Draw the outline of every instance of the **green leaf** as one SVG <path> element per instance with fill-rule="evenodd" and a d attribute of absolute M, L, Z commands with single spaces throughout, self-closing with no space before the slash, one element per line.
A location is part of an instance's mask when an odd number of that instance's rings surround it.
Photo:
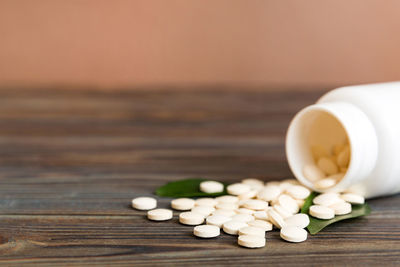
<path fill-rule="evenodd" d="M 319 232 L 323 229 L 329 225 L 342 220 L 350 219 L 370 214 L 371 210 L 367 203 L 360 205 L 352 205 L 352 212 L 348 214 L 335 216 L 333 219 L 325 220 L 318 219 L 311 216 L 309 216 L 310 220 L 310 224 L 307 227 L 308 231 L 313 235 Z M 301 213 L 308 214 L 309 209 L 312 204 L 313 199 L 318 195 L 316 192 L 313 192 L 305 201 L 301 209 Z"/>
<path fill-rule="evenodd" d="M 209 180 L 202 178 L 189 178 L 186 179 L 170 182 L 161 187 L 156 190 L 156 194 L 159 196 L 168 197 L 214 197 L 228 194 L 226 193 L 226 185 L 224 185 L 224 191 L 219 193 L 205 193 L 200 191 L 199 187 L 201 182 Z"/>

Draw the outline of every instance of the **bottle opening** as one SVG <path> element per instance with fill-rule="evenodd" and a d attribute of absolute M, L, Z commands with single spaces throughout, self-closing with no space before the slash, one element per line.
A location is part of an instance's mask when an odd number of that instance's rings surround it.
<path fill-rule="evenodd" d="M 351 159 L 351 151 L 349 143 L 349 137 L 344 127 L 339 119 L 329 111 L 315 105 L 306 108 L 297 114 L 291 123 L 287 134 L 286 151 L 290 167 L 297 178 L 305 185 L 318 191 L 327 191 L 337 185 L 346 175 Z"/>

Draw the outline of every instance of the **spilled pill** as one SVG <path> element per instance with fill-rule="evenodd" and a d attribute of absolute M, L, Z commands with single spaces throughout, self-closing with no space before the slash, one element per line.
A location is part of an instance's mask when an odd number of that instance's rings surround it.
<path fill-rule="evenodd" d="M 216 237 L 220 235 L 220 228 L 216 226 L 212 225 L 200 225 L 195 227 L 193 232 L 195 236 L 203 238 L 211 238 Z"/>
<path fill-rule="evenodd" d="M 165 221 L 173 218 L 173 214 L 172 210 L 166 209 L 155 209 L 147 212 L 147 217 L 149 220 L 158 221 Z"/>
<path fill-rule="evenodd" d="M 132 207 L 138 210 L 150 210 L 156 208 L 157 204 L 157 200 L 153 198 L 149 197 L 139 197 L 132 200 Z"/>

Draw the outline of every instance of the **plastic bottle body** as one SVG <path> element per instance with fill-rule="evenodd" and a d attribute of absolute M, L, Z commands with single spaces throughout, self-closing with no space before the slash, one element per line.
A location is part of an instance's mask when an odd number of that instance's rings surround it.
<path fill-rule="evenodd" d="M 300 111 L 294 118 L 289 127 L 286 140 L 286 152 L 289 165 L 296 178 L 306 185 L 314 189 L 313 184 L 304 177 L 302 170 L 303 166 L 313 161 L 310 146 L 314 144 L 321 145 L 328 148 L 339 142 L 348 141 L 351 152 L 350 162 L 343 178 L 333 187 L 327 190 L 340 191 L 350 189 L 362 194 L 367 198 L 393 194 L 400 192 L 400 82 L 388 83 L 352 86 L 335 89 L 322 96 L 316 103 Z"/>

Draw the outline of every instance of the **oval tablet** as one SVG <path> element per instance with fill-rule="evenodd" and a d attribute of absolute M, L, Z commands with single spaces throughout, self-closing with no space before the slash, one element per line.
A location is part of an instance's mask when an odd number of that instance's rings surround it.
<path fill-rule="evenodd" d="M 274 224 L 276 227 L 280 229 L 286 225 L 285 221 L 284 220 L 274 209 L 272 209 L 267 212 L 268 213 L 270 222 Z"/>
<path fill-rule="evenodd" d="M 307 231 L 301 228 L 294 226 L 285 226 L 280 230 L 280 234 L 281 238 L 289 242 L 302 242 L 306 240 L 307 238 Z"/>
<path fill-rule="evenodd" d="M 251 187 L 248 185 L 240 183 L 234 183 L 236 184 L 232 184 L 228 186 L 227 187 L 227 192 L 232 195 L 240 195 L 246 193 L 251 190 Z"/>
<path fill-rule="evenodd" d="M 250 235 L 242 235 L 238 237 L 238 244 L 241 246 L 249 248 L 260 248 L 265 246 L 266 242 L 266 241 L 265 237 L 256 236 Z"/>
<path fill-rule="evenodd" d="M 195 236 L 203 238 L 211 238 L 216 237 L 220 235 L 220 228 L 216 226 L 212 225 L 201 225 L 194 227 L 194 232 L 193 232 Z"/>
<path fill-rule="evenodd" d="M 222 183 L 215 181 L 205 181 L 200 183 L 200 191 L 201 191 L 205 193 L 219 193 L 224 191 L 224 186 Z"/>
<path fill-rule="evenodd" d="M 336 193 L 324 193 L 317 196 L 313 199 L 313 203 L 319 205 L 326 206 L 328 207 L 336 203 L 343 202 L 344 202 L 344 200 L 340 198 L 338 194 Z"/>
<path fill-rule="evenodd" d="M 344 202 L 339 202 L 341 203 L 337 203 L 330 206 L 329 207 L 333 209 L 335 213 L 335 215 L 343 215 L 351 213 L 352 209 L 352 207 L 350 203 Z"/>
<path fill-rule="evenodd" d="M 274 205 L 273 208 L 279 215 L 281 215 L 282 218 L 285 219 L 293 215 L 294 214 L 288 211 L 280 205 L 278 204 L 276 205 Z"/>
<path fill-rule="evenodd" d="M 273 227 L 272 223 L 268 222 L 269 221 L 259 220 L 255 220 L 248 223 L 249 226 L 253 226 L 256 227 L 261 228 L 265 231 L 271 231 Z"/>
<path fill-rule="evenodd" d="M 321 179 L 325 178 L 325 173 L 321 170 L 315 165 L 305 165 L 303 168 L 303 174 L 305 178 L 312 182 L 315 182 Z"/>
<path fill-rule="evenodd" d="M 184 211 L 185 210 L 189 210 L 193 208 L 195 204 L 195 202 L 193 199 L 187 198 L 179 198 L 171 201 L 171 207 L 176 210 Z"/>
<path fill-rule="evenodd" d="M 278 187 L 280 186 L 272 185 L 268 185 L 257 194 L 257 198 L 266 201 L 270 201 L 276 199 L 281 193 L 281 189 Z"/>
<path fill-rule="evenodd" d="M 287 226 L 295 226 L 300 228 L 304 228 L 308 226 L 310 222 L 309 218 L 310 217 L 306 214 L 299 213 L 291 216 L 285 219 L 285 222 Z"/>
<path fill-rule="evenodd" d="M 265 237 L 265 232 L 262 228 L 251 226 L 246 226 L 248 227 L 244 227 L 240 229 L 239 230 L 239 235 L 253 235 L 258 236 Z"/>
<path fill-rule="evenodd" d="M 282 182 L 279 184 L 279 188 L 280 188 L 282 192 L 284 192 L 289 188 L 293 186 L 293 183 L 289 182 Z"/>
<path fill-rule="evenodd" d="M 307 188 L 303 186 L 298 185 L 294 185 L 290 187 L 286 190 L 286 193 L 292 197 L 297 200 L 299 199 L 301 200 L 305 199 L 310 195 L 311 191 Z"/>
<path fill-rule="evenodd" d="M 222 228 L 225 233 L 233 235 L 238 235 L 238 232 L 241 228 L 249 226 L 248 225 L 248 224 L 244 222 L 240 221 L 236 221 L 232 220 L 231 221 L 224 223 Z"/>
<path fill-rule="evenodd" d="M 268 206 L 268 202 L 267 202 L 263 200 L 250 199 L 245 202 L 244 201 L 243 207 L 245 207 L 245 208 L 259 211 L 260 210 L 265 210 Z"/>
<path fill-rule="evenodd" d="M 228 217 L 221 215 L 212 215 L 206 218 L 206 224 L 211 225 L 213 225 L 221 228 L 223 225 L 225 223 L 232 220 L 230 217 Z"/>
<path fill-rule="evenodd" d="M 293 214 L 298 213 L 299 211 L 299 207 L 296 201 L 291 196 L 284 194 L 283 194 L 278 197 L 278 201 L 279 205 L 283 207 L 286 210 Z"/>
<path fill-rule="evenodd" d="M 173 215 L 173 214 L 172 210 L 166 209 L 155 209 L 147 212 L 147 217 L 149 220 L 158 221 L 164 221 L 172 219 Z"/>
<path fill-rule="evenodd" d="M 269 218 L 269 217 L 266 211 L 257 211 L 252 214 L 255 219 L 262 220 L 268 220 Z"/>
<path fill-rule="evenodd" d="M 132 200 L 132 207 L 138 210 L 150 210 L 156 208 L 157 204 L 157 200 L 155 198 L 147 197 L 139 197 Z"/>
<path fill-rule="evenodd" d="M 334 218 L 335 215 L 334 210 L 328 207 L 319 205 L 312 205 L 309 209 L 309 213 L 310 215 L 319 219 L 330 219 Z"/>
<path fill-rule="evenodd" d="M 314 183 L 314 187 L 318 189 L 326 189 L 331 187 L 335 185 L 337 181 L 334 179 L 327 177 L 329 178 L 326 178 L 319 180 Z"/>
<path fill-rule="evenodd" d="M 199 225 L 203 223 L 204 221 L 204 216 L 200 214 L 192 212 L 183 212 L 179 214 L 179 221 L 181 224 L 190 225 Z"/>
<path fill-rule="evenodd" d="M 244 200 L 251 199 L 257 196 L 258 191 L 253 189 L 251 189 L 251 190 L 245 193 L 238 196 L 238 197 L 240 200 Z"/>
<path fill-rule="evenodd" d="M 365 200 L 363 196 L 351 193 L 345 193 L 340 196 L 343 200 L 352 204 L 364 204 Z"/>

